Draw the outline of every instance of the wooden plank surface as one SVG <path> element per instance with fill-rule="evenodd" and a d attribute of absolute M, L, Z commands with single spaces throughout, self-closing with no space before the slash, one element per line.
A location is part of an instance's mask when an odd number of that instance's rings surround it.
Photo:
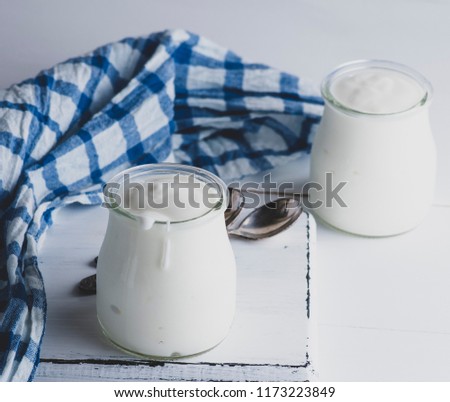
<path fill-rule="evenodd" d="M 95 296 L 81 296 L 76 289 L 79 279 L 96 272 L 90 263 L 97 254 L 106 228 L 107 211 L 99 207 L 75 207 L 66 208 L 59 212 L 40 252 L 40 267 L 43 272 L 48 300 L 48 316 L 46 332 L 42 347 L 41 362 L 34 380 L 105 380 L 197 380 L 302 381 L 314 378 L 314 314 L 308 319 L 308 309 L 314 310 L 311 262 L 314 255 L 310 253 L 315 235 L 315 223 L 305 212 L 294 225 L 284 232 L 272 238 L 258 241 L 232 240 L 232 245 L 236 256 L 238 272 L 236 315 L 229 335 L 220 345 L 210 351 L 193 357 L 167 361 L 147 361 L 129 355 L 113 347 L 102 335 L 97 322 L 95 308 Z"/>

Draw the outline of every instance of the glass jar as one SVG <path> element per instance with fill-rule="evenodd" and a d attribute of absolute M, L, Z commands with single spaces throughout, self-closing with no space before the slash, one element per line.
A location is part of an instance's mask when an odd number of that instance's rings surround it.
<path fill-rule="evenodd" d="M 434 194 L 436 159 L 434 142 L 429 122 L 429 105 L 432 93 L 431 85 L 422 75 L 407 67 L 393 62 L 370 60 L 349 63 L 340 67 L 324 79 L 321 89 L 325 102 L 324 113 L 312 146 L 310 179 L 315 189 L 310 191 L 310 204 L 314 213 L 325 222 L 344 231 L 367 236 L 387 236 L 402 233 L 414 228 L 423 220 L 431 204 Z M 361 72 L 378 75 L 381 91 L 393 84 L 410 91 L 417 85 L 419 97 L 411 104 L 390 112 L 386 110 L 386 103 L 394 102 L 398 93 L 394 91 L 385 104 L 378 105 L 380 111 L 348 106 L 343 104 L 333 92 L 333 86 L 345 77 L 362 77 Z M 351 101 L 360 102 L 371 96 L 373 88 L 361 85 L 355 81 L 359 87 Z M 332 191 L 338 189 L 339 200 Z M 383 80 L 383 74 L 392 80 Z M 379 94 L 375 93 L 375 101 Z"/>
<path fill-rule="evenodd" d="M 110 208 L 108 227 L 99 255 L 97 271 L 97 313 L 100 324 L 106 336 L 115 344 L 126 351 L 145 356 L 174 357 L 191 355 L 208 350 L 222 341 L 230 328 L 235 311 L 236 275 L 235 261 L 225 226 L 224 213 L 228 203 L 228 194 L 225 184 L 216 176 L 202 169 L 174 164 L 151 164 L 128 169 L 114 177 L 107 186 L 121 191 L 105 193 L 106 206 Z M 154 220 L 150 225 L 138 214 L 124 206 L 123 199 L 118 201 L 115 195 L 123 192 L 124 184 L 160 182 L 176 175 L 187 176 L 191 175 L 199 182 L 213 186 L 217 194 L 212 204 L 197 216 L 186 218 L 184 210 L 175 211 L 178 215 L 177 219 Z"/>

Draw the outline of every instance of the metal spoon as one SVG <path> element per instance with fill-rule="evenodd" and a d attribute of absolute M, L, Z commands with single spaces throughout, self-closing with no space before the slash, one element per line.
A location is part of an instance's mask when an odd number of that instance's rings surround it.
<path fill-rule="evenodd" d="M 284 230 L 297 220 L 302 212 L 302 207 L 299 200 L 295 198 L 284 197 L 263 205 L 255 209 L 251 212 L 237 224 L 227 227 L 229 234 L 235 236 L 242 237 L 247 239 L 256 240 L 273 236 Z"/>
<path fill-rule="evenodd" d="M 225 222 L 228 227 L 234 222 L 241 212 L 245 206 L 246 202 L 246 194 L 258 194 L 264 197 L 268 195 L 275 196 L 279 199 L 290 198 L 299 200 L 308 195 L 302 193 L 269 191 L 261 190 L 256 188 L 244 189 L 246 190 L 233 187 L 228 187 L 229 199 L 229 203 L 227 208 L 225 212 Z"/>

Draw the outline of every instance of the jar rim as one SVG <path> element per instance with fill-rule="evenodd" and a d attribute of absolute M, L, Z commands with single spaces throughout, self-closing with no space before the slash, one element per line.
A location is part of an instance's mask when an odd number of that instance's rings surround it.
<path fill-rule="evenodd" d="M 184 174 L 188 175 L 192 174 L 203 179 L 203 180 L 216 185 L 220 188 L 220 197 L 216 204 L 201 215 L 186 219 L 173 221 L 171 220 L 155 220 L 154 224 L 179 224 L 192 222 L 220 211 L 224 211 L 228 205 L 228 193 L 226 184 L 216 175 L 202 168 L 181 164 L 165 162 L 166 163 L 154 163 L 135 166 L 121 171 L 108 180 L 107 185 L 123 183 L 125 174 L 134 174 L 134 177 L 140 173 L 143 175 L 174 174 Z M 119 205 L 114 203 L 104 194 L 105 204 L 109 210 L 131 219 L 137 220 L 138 216 L 132 213 Z"/>
<path fill-rule="evenodd" d="M 431 83 L 419 72 L 403 64 L 387 60 L 375 59 L 361 59 L 342 64 L 337 67 L 323 79 L 321 86 L 321 93 L 326 102 L 337 109 L 351 115 L 360 116 L 378 117 L 395 116 L 401 115 L 423 107 L 431 101 L 433 94 L 433 88 Z M 411 106 L 405 109 L 389 113 L 378 113 L 364 112 L 347 106 L 338 101 L 332 93 L 331 88 L 332 83 L 339 77 L 350 72 L 370 68 L 376 68 L 394 71 L 404 74 L 419 84 L 424 91 L 422 98 Z"/>

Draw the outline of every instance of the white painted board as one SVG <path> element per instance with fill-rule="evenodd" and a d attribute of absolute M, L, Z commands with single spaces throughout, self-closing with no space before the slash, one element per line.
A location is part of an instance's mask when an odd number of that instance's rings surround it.
<path fill-rule="evenodd" d="M 84 296 L 79 294 L 76 288 L 80 279 L 96 272 L 89 264 L 97 254 L 106 228 L 107 211 L 100 207 L 66 207 L 56 216 L 54 225 L 48 233 L 39 259 L 45 282 L 48 301 L 48 316 L 46 332 L 42 347 L 41 362 L 34 380 L 49 381 L 61 380 L 66 381 L 164 380 L 185 381 L 199 380 L 230 381 L 302 381 L 314 379 L 316 375 L 314 341 L 314 296 L 312 260 L 314 251 L 315 225 L 312 217 L 304 212 L 297 222 L 284 232 L 271 238 L 257 241 L 232 239 L 238 270 L 236 315 L 228 337 L 218 346 L 212 350 L 196 356 L 168 361 L 150 361 L 128 355 L 112 346 L 103 336 L 97 323 L 95 308 L 95 296 Z"/>

